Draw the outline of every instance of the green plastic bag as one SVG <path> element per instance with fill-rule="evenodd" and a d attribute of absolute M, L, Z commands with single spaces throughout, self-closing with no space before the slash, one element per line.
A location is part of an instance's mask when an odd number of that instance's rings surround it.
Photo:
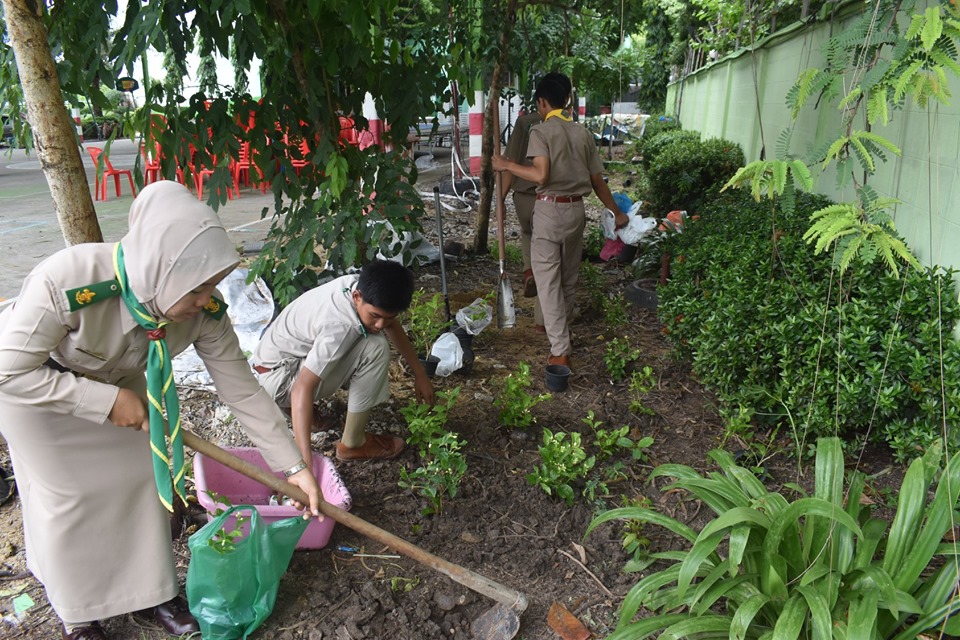
<path fill-rule="evenodd" d="M 270 614 L 274 606 L 280 580 L 287 568 L 295 547 L 309 522 L 298 515 L 266 525 L 254 506 L 238 505 L 230 508 L 215 518 L 190 537 L 189 546 L 191 554 L 186 581 L 186 593 L 190 611 L 197 620 L 204 640 L 231 640 L 248 637 Z M 234 513 L 241 510 L 250 512 L 249 533 L 246 537 L 221 546 L 226 548 L 223 552 L 210 544 Z"/>

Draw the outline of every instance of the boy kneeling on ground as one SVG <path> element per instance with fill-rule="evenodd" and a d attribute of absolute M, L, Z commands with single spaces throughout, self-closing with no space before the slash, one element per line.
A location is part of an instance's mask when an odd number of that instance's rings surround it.
<path fill-rule="evenodd" d="M 316 417 L 315 403 L 330 397 L 340 388 L 348 389 L 348 408 L 342 436 L 336 447 L 337 460 L 387 459 L 398 456 L 406 444 L 402 437 L 366 433 L 370 411 L 389 397 L 390 342 L 394 345 L 414 375 L 417 401 L 435 403 L 433 386 L 398 318 L 410 305 L 414 288 L 414 278 L 410 270 L 397 262 L 378 260 L 364 265 L 359 273 L 340 277 L 303 294 L 283 310 L 265 331 L 254 353 L 253 361 L 262 386 L 291 417 L 295 439 L 305 461 L 312 461 L 310 433 L 325 428 Z"/>

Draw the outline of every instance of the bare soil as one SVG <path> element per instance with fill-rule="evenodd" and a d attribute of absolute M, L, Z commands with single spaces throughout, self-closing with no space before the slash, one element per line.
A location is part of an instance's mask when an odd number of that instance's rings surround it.
<path fill-rule="evenodd" d="M 468 469 L 457 496 L 446 501 L 440 515 L 423 516 L 424 499 L 397 486 L 401 466 L 414 471 L 420 465 L 416 448 L 408 448 L 397 461 L 336 464 L 353 500 L 352 513 L 437 555 L 525 593 L 529 601 L 517 638 L 544 640 L 560 637 L 548 624 L 548 609 L 560 602 L 598 638 L 613 630 L 622 598 L 639 577 L 623 571 L 622 527 L 611 522 L 584 539 L 587 525 L 600 511 L 640 497 L 697 528 L 706 520 L 706 509 L 677 492 L 661 493 L 663 482 L 647 483 L 648 472 L 666 461 L 710 470 L 705 453 L 722 442 L 724 431 L 712 397 L 691 374 L 689 365 L 674 356 L 654 312 L 623 301 L 628 321 L 611 330 L 580 288 L 581 317 L 574 324 L 573 372 L 568 390 L 533 408 L 536 423 L 526 431 L 512 431 L 498 424 L 498 409 L 493 403 L 504 377 L 526 361 L 533 372 L 532 394 L 545 393 L 544 368 L 549 351 L 546 336 L 533 330 L 532 300 L 521 297 L 522 267 L 511 261 L 508 274 L 516 290 L 517 328 L 501 330 L 491 325 L 474 340 L 476 358 L 471 371 L 433 380 L 438 390 L 461 388 L 447 426 L 465 439 Z M 469 624 L 496 603 L 407 558 L 360 558 L 337 547 L 351 547 L 369 555 L 394 553 L 338 524 L 329 543 L 323 550 L 297 552 L 282 580 L 274 612 L 252 638 L 421 640 L 471 637 Z M 628 424 L 633 438 L 653 437 L 646 462 L 623 458 L 625 477 L 609 484 L 610 496 L 592 502 L 580 496 L 572 507 L 528 483 L 524 477 L 538 465 L 542 429 L 582 433 L 588 445 L 593 434 L 583 420 L 591 409 L 608 429 Z M 0 625 L 0 637 L 38 639 L 59 638 L 58 620 L 46 601 L 42 586 L 26 572 L 18 501 L 15 497 L 0 509 L 0 615 L 11 617 L 14 597 L 25 592 L 37 603 L 15 624 Z M 652 367 L 657 383 L 641 400 L 653 415 L 632 414 L 627 382 L 612 382 L 603 359 L 606 341 L 623 336 L 642 354 L 635 365 Z M 213 394 L 198 390 L 182 390 L 183 412 L 190 427 L 201 436 L 228 447 L 248 444 L 238 424 L 222 420 L 225 412 Z M 498 262 L 490 256 L 464 256 L 447 267 L 450 304 L 453 311 L 496 289 Z M 371 430 L 406 436 L 406 425 L 399 410 L 413 398 L 412 380 L 397 362 L 391 375 L 392 399 L 374 412 Z M 113 638 L 152 639 L 166 637 L 161 629 L 127 615 L 104 621 Z M 765 484 L 778 488 L 787 481 L 808 484 L 810 474 L 800 475 L 796 462 L 781 453 L 766 462 Z M 196 504 L 185 517 L 183 531 L 174 542 L 182 579 L 188 566 L 187 536 L 206 520 Z M 627 267 L 598 262 L 610 297 L 617 298 L 636 275 Z M 445 214 L 445 239 L 472 244 L 473 214 Z M 900 473 L 881 451 L 860 462 L 862 469 L 892 478 Z M 439 264 L 417 268 L 418 285 L 440 291 Z M 337 432 L 316 434 L 315 449 L 332 457 Z M 661 530 L 646 531 L 655 550 L 675 544 Z M 508 242 L 518 244 L 518 228 L 508 226 Z M 727 449 L 743 448 L 734 438 L 726 440 Z M 434 235 L 429 215 L 425 220 L 426 236 Z M 0 465 L 10 467 L 5 451 L 0 449 Z M 600 209 L 594 202 L 589 215 L 596 221 Z"/>

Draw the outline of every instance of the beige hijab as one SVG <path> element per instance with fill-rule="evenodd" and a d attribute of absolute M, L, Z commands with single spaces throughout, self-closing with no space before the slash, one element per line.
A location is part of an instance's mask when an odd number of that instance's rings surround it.
<path fill-rule="evenodd" d="M 129 285 L 139 301 L 158 319 L 182 297 L 217 274 L 233 268 L 239 263 L 239 257 L 216 213 L 208 206 L 197 199 L 185 186 L 173 181 L 160 181 L 147 186 L 138 194 L 130 210 L 128 233 L 121 239 Z"/>

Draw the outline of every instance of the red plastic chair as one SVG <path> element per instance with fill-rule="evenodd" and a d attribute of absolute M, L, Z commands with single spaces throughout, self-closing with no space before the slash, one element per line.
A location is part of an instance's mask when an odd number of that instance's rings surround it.
<path fill-rule="evenodd" d="M 342 145 L 346 145 L 359 146 L 358 133 L 355 127 L 354 119 L 344 116 L 339 117 L 340 128 L 339 139 Z"/>
<path fill-rule="evenodd" d="M 144 159 L 144 181 L 145 185 L 159 180 L 161 167 L 160 159 L 161 155 L 161 149 L 159 143 L 153 143 L 152 149 L 148 149 L 148 145 L 145 144 L 141 145 L 141 154 Z"/>
<path fill-rule="evenodd" d="M 239 189 L 242 177 L 244 186 L 249 187 L 251 183 L 250 174 L 251 170 L 256 170 L 259 177 L 256 185 L 265 193 L 267 188 L 267 184 L 264 180 L 263 174 L 259 167 L 255 164 L 251 150 L 250 142 L 243 142 L 240 147 L 238 159 L 231 161 L 230 169 L 236 190 L 236 194 L 239 198 Z"/>
<path fill-rule="evenodd" d="M 120 179 L 121 175 L 126 175 L 129 181 L 134 199 L 137 195 L 132 176 L 132 171 L 123 169 L 119 170 L 113 167 L 108 158 L 100 147 L 86 147 L 92 159 L 97 177 L 98 178 L 95 184 L 95 200 L 106 200 L 106 192 L 107 178 L 113 176 L 115 183 L 116 194 L 119 198 L 121 194 Z M 100 164 L 101 156 L 103 169 L 101 176 L 100 172 Z"/>
<path fill-rule="evenodd" d="M 159 143 L 153 143 L 153 151 L 148 151 L 148 145 L 141 145 L 141 153 L 144 158 L 144 180 L 145 184 L 165 179 L 161 173 L 162 169 L 161 161 L 164 157 Z M 185 179 L 183 169 L 178 165 L 176 168 L 176 181 L 184 185 Z"/>
<path fill-rule="evenodd" d="M 211 166 L 198 165 L 196 160 L 197 152 L 194 146 L 191 143 L 190 148 L 191 156 L 190 167 L 194 180 L 194 186 L 196 187 L 198 199 L 202 199 L 204 179 L 213 175 L 217 163 L 217 159 L 214 155 L 210 158 Z M 236 189 L 236 197 L 239 197 L 239 188 L 235 180 L 232 180 L 233 184 L 227 186 L 227 194 L 228 200 L 234 198 L 234 192 Z"/>
<path fill-rule="evenodd" d="M 311 165 L 309 158 L 312 153 L 310 149 L 306 138 L 300 138 L 298 146 L 300 158 L 299 159 L 289 152 L 292 147 L 291 140 L 286 137 L 286 141 L 288 148 L 288 157 L 298 177 L 300 176 L 302 169 Z"/>

